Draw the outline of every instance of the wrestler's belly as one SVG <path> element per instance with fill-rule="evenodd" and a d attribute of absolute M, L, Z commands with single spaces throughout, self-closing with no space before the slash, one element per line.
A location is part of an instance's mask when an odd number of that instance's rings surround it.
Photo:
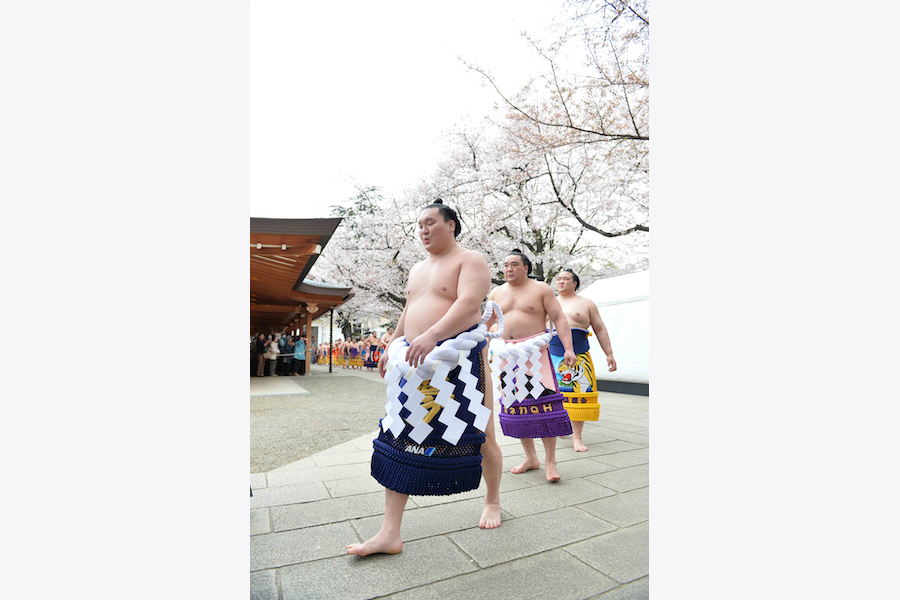
<path fill-rule="evenodd" d="M 404 323 L 404 335 L 408 341 L 412 341 L 439 321 L 445 315 L 452 305 L 454 301 L 428 301 L 424 299 L 408 307 Z M 479 323 L 481 319 L 480 313 L 476 312 L 467 317 L 465 324 L 456 331 L 450 333 L 447 337 L 452 337 L 461 332 L 466 330 Z"/>
<path fill-rule="evenodd" d="M 505 339 L 519 339 L 531 336 L 543 332 L 547 329 L 546 324 L 545 315 L 541 316 L 519 310 L 503 311 L 504 323 L 504 332 L 502 337 Z"/>

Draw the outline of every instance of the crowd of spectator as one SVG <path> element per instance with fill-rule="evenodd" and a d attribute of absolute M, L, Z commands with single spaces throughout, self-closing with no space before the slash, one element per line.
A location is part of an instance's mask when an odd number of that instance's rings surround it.
<path fill-rule="evenodd" d="M 305 356 L 306 352 L 305 339 L 301 336 L 296 336 L 273 333 L 265 334 L 259 332 L 251 342 L 251 374 L 258 377 L 267 376 L 289 376 L 302 375 L 306 374 Z"/>
<path fill-rule="evenodd" d="M 268 376 L 287 376 L 304 375 L 308 370 L 305 361 L 306 346 L 304 338 L 285 334 L 271 333 L 259 333 L 251 339 L 250 351 L 251 355 L 251 375 L 259 377 Z M 382 352 L 386 348 L 393 336 L 393 327 L 380 338 L 373 332 L 361 339 L 336 340 L 332 346 L 326 342 L 315 348 L 313 360 L 321 364 L 329 364 L 329 353 L 332 364 L 348 369 L 367 369 L 370 373 L 376 368 Z"/>

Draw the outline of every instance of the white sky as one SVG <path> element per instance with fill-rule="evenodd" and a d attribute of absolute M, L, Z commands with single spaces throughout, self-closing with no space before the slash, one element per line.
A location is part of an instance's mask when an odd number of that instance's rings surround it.
<path fill-rule="evenodd" d="M 536 73 L 540 63 L 519 33 L 540 34 L 558 13 L 559 0 L 464 0 L 423 10 L 427 3 L 411 2 L 375 3 L 371 2 L 325 3 L 309 8 L 296 2 L 268 2 L 253 17 L 254 102 L 256 123 L 262 136 L 254 153 L 254 195 L 247 200 L 250 217 L 304 218 L 329 216 L 329 206 L 346 200 L 356 194 L 352 181 L 381 187 L 388 195 L 431 174 L 441 153 L 440 135 L 468 114 L 474 118 L 488 114 L 499 98 L 494 90 L 484 86 L 482 76 L 467 70 L 457 57 L 489 69 L 507 93 L 515 92 Z"/>

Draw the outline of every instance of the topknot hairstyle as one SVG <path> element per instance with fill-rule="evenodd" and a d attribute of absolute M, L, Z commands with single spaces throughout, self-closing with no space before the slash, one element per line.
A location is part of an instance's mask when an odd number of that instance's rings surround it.
<path fill-rule="evenodd" d="M 452 220 L 455 224 L 454 237 L 457 238 L 461 231 L 461 226 L 459 218 L 456 211 L 446 205 L 444 205 L 442 199 L 438 198 L 422 209 L 425 210 L 432 208 L 438 208 L 441 215 L 445 222 Z"/>
<path fill-rule="evenodd" d="M 518 248 L 514 248 L 513 250 L 509 252 L 509 255 L 517 255 L 521 257 L 524 263 L 527 268 L 527 273 L 531 275 L 532 269 L 532 264 L 529 258 Z"/>
<path fill-rule="evenodd" d="M 564 272 L 567 272 L 571 274 L 574 282 L 575 282 L 575 290 L 577 291 L 580 285 L 580 279 L 576 273 L 570 268 L 569 268 L 561 270 Z"/>

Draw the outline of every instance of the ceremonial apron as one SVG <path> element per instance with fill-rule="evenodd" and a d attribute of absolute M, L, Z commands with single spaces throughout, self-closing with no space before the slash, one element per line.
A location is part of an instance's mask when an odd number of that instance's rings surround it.
<path fill-rule="evenodd" d="M 570 419 L 562 404 L 563 396 L 558 387 L 548 349 L 548 344 L 552 336 L 548 331 L 524 338 L 513 340 L 493 339 L 490 343 L 492 373 L 496 387 L 500 389 L 501 410 L 499 420 L 504 435 L 517 438 L 541 438 L 568 435 L 573 431 Z"/>
<path fill-rule="evenodd" d="M 489 302 L 481 323 L 454 337 L 439 343 L 419 368 L 413 369 L 405 360 L 408 344 L 403 336 L 390 345 L 386 367 L 387 398 L 386 415 L 381 419 L 379 436 L 373 441 L 371 475 L 387 488 L 399 493 L 413 495 L 449 495 L 477 489 L 482 473 L 480 447 L 485 439 L 484 433 L 491 415 L 491 409 L 482 405 L 488 375 L 482 353 L 487 337 L 498 335 L 488 333 L 484 325 L 496 304 Z"/>
<path fill-rule="evenodd" d="M 572 328 L 573 351 L 576 355 L 576 362 L 573 367 L 569 367 L 563 362 L 564 348 L 558 336 L 554 335 L 550 342 L 549 348 L 554 370 L 557 375 L 559 388 L 564 397 L 564 405 L 572 421 L 597 421 L 599 417 L 600 406 L 598 400 L 594 366 L 590 355 L 588 338 L 591 334 L 586 329 Z"/>

